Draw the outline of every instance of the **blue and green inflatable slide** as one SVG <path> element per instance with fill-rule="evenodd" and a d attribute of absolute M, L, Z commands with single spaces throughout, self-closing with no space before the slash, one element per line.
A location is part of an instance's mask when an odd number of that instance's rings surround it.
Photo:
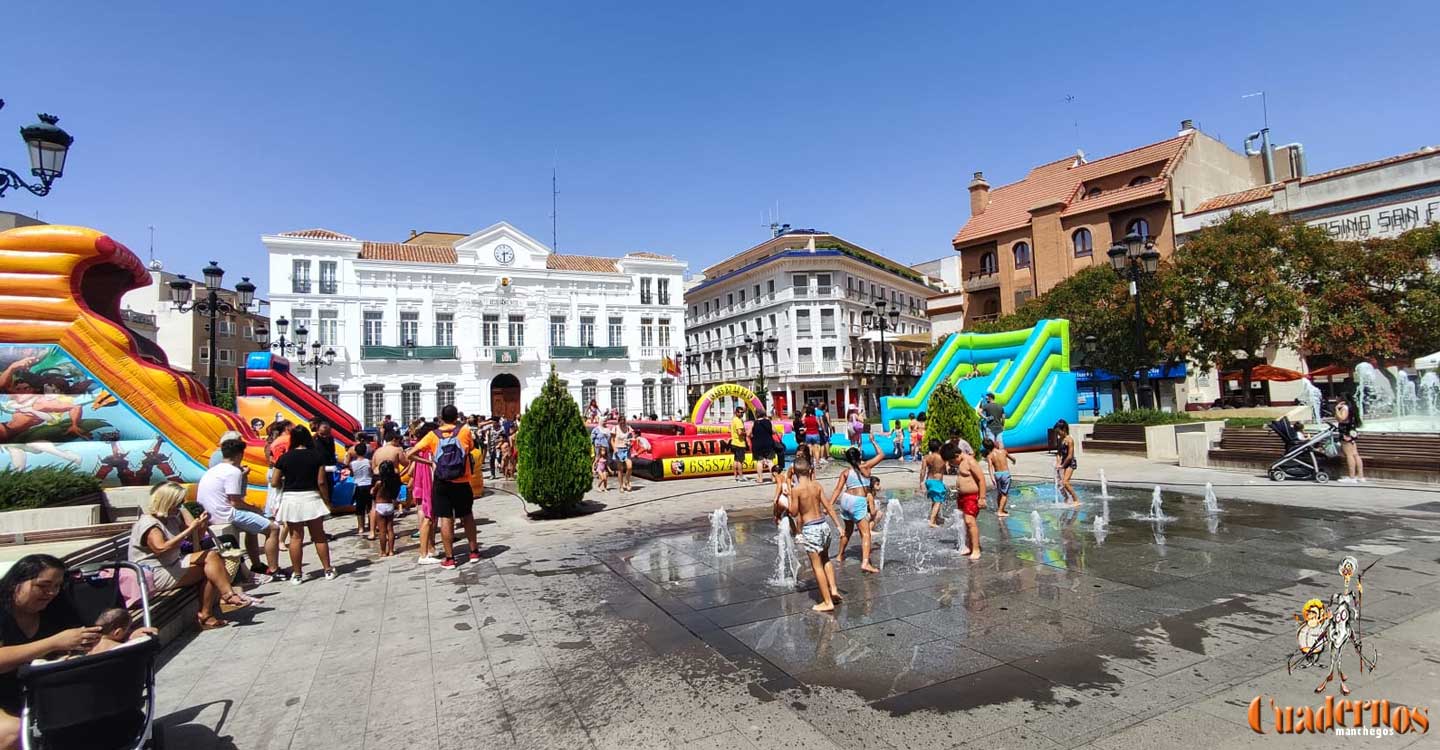
<path fill-rule="evenodd" d="M 1077 383 L 1070 366 L 1069 322 L 1065 320 L 1041 320 L 1031 329 L 994 333 L 958 333 L 949 335 L 908 395 L 881 398 L 881 412 L 887 426 L 926 410 L 931 393 L 942 381 L 954 384 L 972 406 L 977 406 L 988 391 L 994 393 L 1006 412 L 1004 438 L 1007 449 L 1038 449 L 1047 447 L 1047 430 L 1061 418 L 1073 423 L 1078 419 Z"/>

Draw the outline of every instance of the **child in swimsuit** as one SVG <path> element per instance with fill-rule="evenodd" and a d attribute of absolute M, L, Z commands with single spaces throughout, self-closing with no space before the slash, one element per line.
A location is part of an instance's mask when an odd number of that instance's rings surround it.
<path fill-rule="evenodd" d="M 375 493 L 375 531 L 379 544 L 379 556 L 386 557 L 394 555 L 394 521 L 397 509 L 396 504 L 402 482 L 394 461 L 384 461 L 379 468 L 378 482 L 374 483 Z"/>
<path fill-rule="evenodd" d="M 933 529 L 940 526 L 939 517 L 945 510 L 945 506 L 948 499 L 948 489 L 943 481 L 946 471 L 946 462 L 941 453 L 942 443 L 937 439 L 932 439 L 928 445 L 929 451 L 922 460 L 921 478 L 923 488 L 928 499 L 932 503 L 929 516 L 929 524 Z"/>
<path fill-rule="evenodd" d="M 997 494 L 997 517 L 1008 517 L 1008 497 L 1011 486 L 1010 459 L 1008 453 L 1003 447 L 997 446 L 993 438 L 985 438 L 982 444 L 985 455 L 994 477 Z"/>
<path fill-rule="evenodd" d="M 790 496 L 791 484 L 788 472 L 780 468 L 778 464 L 772 464 L 770 470 L 776 488 L 776 492 L 772 504 L 772 511 L 775 522 L 779 523 L 782 517 L 788 514 L 791 509 Z"/>
<path fill-rule="evenodd" d="M 874 457 L 864 463 L 860 463 L 861 453 L 858 447 L 853 446 L 845 450 L 845 459 L 850 467 L 841 472 L 830 504 L 839 510 L 839 516 L 844 521 L 836 560 L 843 564 L 844 552 L 855 527 L 859 525 L 861 540 L 862 572 L 879 573 L 870 563 L 873 498 L 868 496 L 871 486 L 870 471 L 884 458 L 872 433 L 869 439 L 875 451 Z"/>
<path fill-rule="evenodd" d="M 1068 422 L 1062 419 L 1057 421 L 1055 428 L 1062 438 L 1057 454 L 1056 470 L 1060 492 L 1060 496 L 1057 501 L 1068 499 L 1067 503 L 1078 507 L 1080 503 L 1071 483 L 1071 478 L 1078 467 L 1078 462 L 1074 455 L 1074 439 L 1070 436 Z"/>

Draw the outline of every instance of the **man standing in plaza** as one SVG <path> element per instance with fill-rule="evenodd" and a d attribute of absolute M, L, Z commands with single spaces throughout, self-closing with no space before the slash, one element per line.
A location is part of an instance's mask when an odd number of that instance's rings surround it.
<path fill-rule="evenodd" d="M 470 482 L 470 453 L 473 447 L 469 432 L 458 422 L 458 411 L 454 405 L 446 405 L 440 413 L 441 425 L 428 433 L 407 454 L 407 459 L 413 459 L 417 453 L 428 449 L 434 466 L 434 482 L 432 490 L 432 514 L 441 521 L 441 537 L 444 556 L 441 566 L 447 569 L 456 567 L 453 548 L 455 520 L 459 519 L 463 525 L 469 547 L 468 557 L 471 562 L 480 560 L 473 506 L 474 499 Z"/>
<path fill-rule="evenodd" d="M 996 401 L 995 394 L 993 392 L 985 394 L 985 399 L 979 409 L 982 419 L 982 438 L 991 438 L 997 447 L 1004 448 L 1002 436 L 1005 419 L 1004 407 Z"/>
<path fill-rule="evenodd" d="M 755 462 L 756 476 L 756 483 L 764 483 L 776 452 L 774 428 L 766 413 L 762 410 L 757 414 L 750 427 L 749 436 L 750 451 Z"/>
<path fill-rule="evenodd" d="M 748 449 L 743 418 L 744 411 L 743 407 L 736 407 L 729 428 L 730 439 L 729 444 L 733 459 L 732 467 L 734 480 L 738 482 L 744 481 L 743 472 L 746 454 Z"/>

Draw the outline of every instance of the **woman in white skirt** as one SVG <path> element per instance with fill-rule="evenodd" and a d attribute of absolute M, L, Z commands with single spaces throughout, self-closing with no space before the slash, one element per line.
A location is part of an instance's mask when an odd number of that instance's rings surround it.
<path fill-rule="evenodd" d="M 289 450 L 275 462 L 275 476 L 270 484 L 284 493 L 274 520 L 284 525 L 288 532 L 288 547 L 291 564 L 291 585 L 299 585 L 303 579 L 302 566 L 304 531 L 308 528 L 327 581 L 336 577 L 332 568 L 324 522 L 330 511 L 328 506 L 329 484 L 323 456 L 315 448 L 312 436 L 306 427 L 296 425 L 291 431 Z"/>

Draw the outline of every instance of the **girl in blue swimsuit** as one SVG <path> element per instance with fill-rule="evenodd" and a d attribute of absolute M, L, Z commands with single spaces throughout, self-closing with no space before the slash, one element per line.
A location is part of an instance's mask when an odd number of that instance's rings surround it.
<path fill-rule="evenodd" d="M 1061 419 L 1056 423 L 1055 428 L 1061 439 L 1057 452 L 1056 468 L 1060 493 L 1056 502 L 1068 499 L 1069 504 L 1076 506 L 1081 505 L 1071 484 L 1071 479 L 1074 472 L 1078 467 L 1078 462 L 1075 457 L 1074 441 L 1069 432 L 1069 426 L 1066 420 Z"/>
<path fill-rule="evenodd" d="M 843 470 L 837 482 L 831 501 L 845 525 L 841 532 L 837 561 L 842 564 L 846 547 L 855 527 L 859 525 L 861 540 L 862 571 L 876 573 L 880 571 L 870 564 L 872 516 L 876 515 L 868 492 L 871 486 L 871 471 L 884 457 L 872 434 L 869 439 L 875 453 L 871 459 L 862 463 L 860 449 L 856 446 L 847 447 L 844 455 L 849 467 Z"/>

